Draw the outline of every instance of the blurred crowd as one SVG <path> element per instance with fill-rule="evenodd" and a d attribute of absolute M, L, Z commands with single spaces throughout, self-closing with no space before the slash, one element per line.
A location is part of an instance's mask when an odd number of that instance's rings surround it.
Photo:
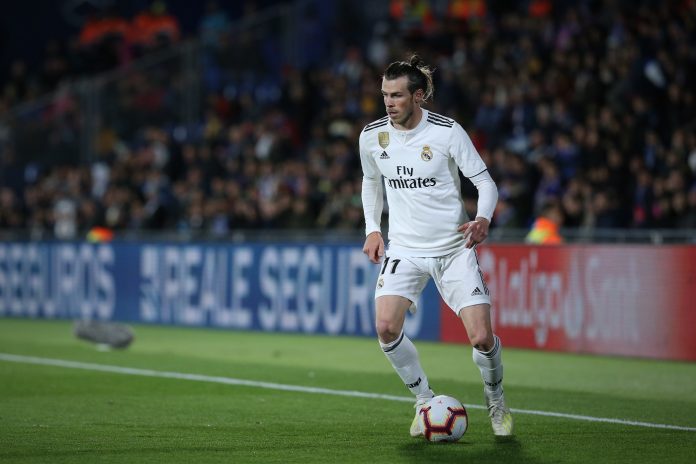
<path fill-rule="evenodd" d="M 281 40 L 273 40 L 272 27 L 233 28 L 226 12 L 212 1 L 197 31 L 203 47 L 199 97 L 204 104 L 193 124 L 181 125 L 167 105 L 178 95 L 187 94 L 175 69 L 166 88 L 136 74 L 121 81 L 114 105 L 131 106 L 133 118 L 104 119 L 89 162 L 26 163 L 11 143 L 0 144 L 0 228 L 21 229 L 62 238 L 79 237 L 97 225 L 117 231 L 163 230 L 194 231 L 222 237 L 235 230 L 284 229 L 336 229 L 361 232 L 363 225 L 360 195 L 361 173 L 356 139 L 364 125 L 385 115 L 380 90 L 381 73 L 389 62 L 416 52 L 434 67 L 435 97 L 426 108 L 456 118 L 471 136 L 499 187 L 500 199 L 492 224 L 497 228 L 527 228 L 550 203 L 562 211 L 562 228 L 696 228 L 696 1 L 575 1 L 393 0 L 366 16 L 360 2 L 306 2 L 293 35 L 300 53 L 285 61 Z M 171 47 L 182 35 L 161 1 L 145 14 L 157 17 L 138 30 L 106 13 L 93 21 L 107 19 L 111 32 L 102 36 L 87 23 L 76 43 L 79 52 L 61 54 L 49 43 L 43 71 L 33 76 L 19 65 L 1 86 L 0 114 L 43 91 L 58 89 L 71 76 L 121 67 L 142 56 Z M 476 190 L 464 181 L 467 210 L 475 212 Z M 66 113 L 80 109 L 68 103 Z M 251 7 L 246 20 L 258 13 Z"/>

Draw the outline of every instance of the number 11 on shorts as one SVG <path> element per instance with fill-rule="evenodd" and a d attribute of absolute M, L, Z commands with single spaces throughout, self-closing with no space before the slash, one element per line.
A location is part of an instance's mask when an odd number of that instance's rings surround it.
<path fill-rule="evenodd" d="M 390 273 L 393 274 L 395 273 L 397 267 L 401 260 L 399 259 L 395 259 L 392 261 L 392 265 Z M 390 258 L 385 256 L 385 260 L 383 266 L 381 270 L 380 275 L 383 275 L 385 272 L 387 267 L 390 260 Z"/>

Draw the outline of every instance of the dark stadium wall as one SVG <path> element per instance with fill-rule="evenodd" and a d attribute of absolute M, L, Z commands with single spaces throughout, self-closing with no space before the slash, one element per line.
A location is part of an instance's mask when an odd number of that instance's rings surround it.
<path fill-rule="evenodd" d="M 80 28 L 85 17 L 96 10 L 95 5 L 101 4 L 112 7 L 117 13 L 127 18 L 131 18 L 138 12 L 148 8 L 152 2 L 145 0 L 128 0 L 92 2 L 86 1 L 50 0 L 3 2 L 0 11 L 0 81 L 4 80 L 10 63 L 17 59 L 22 59 L 32 66 L 37 66 L 42 58 L 47 42 L 52 39 L 66 41 L 80 33 Z M 185 0 L 165 0 L 167 8 L 178 20 L 184 37 L 196 34 L 207 2 L 197 2 Z M 239 19 L 244 12 L 245 3 L 254 4 L 254 9 L 258 10 L 289 2 L 278 0 L 255 0 L 251 2 L 237 1 L 219 1 L 218 3 L 228 14 L 231 20 Z"/>

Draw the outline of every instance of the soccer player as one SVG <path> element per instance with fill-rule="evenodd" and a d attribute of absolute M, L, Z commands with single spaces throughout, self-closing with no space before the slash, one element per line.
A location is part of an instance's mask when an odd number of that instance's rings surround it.
<path fill-rule="evenodd" d="M 512 416 L 505 402 L 502 385 L 503 371 L 500 340 L 492 331 L 490 312 L 490 296 L 478 264 L 475 246 L 487 238 L 490 222 L 498 197 L 496 185 L 464 129 L 456 121 L 420 107 L 433 95 L 432 72 L 416 54 L 409 60 L 390 63 L 382 78 L 382 92 L 387 115 L 367 125 L 360 134 L 359 145 L 363 173 L 362 198 L 366 227 L 366 238 L 363 250 L 374 264 L 382 262 L 376 285 L 376 328 L 381 348 L 403 381 L 416 398 L 416 408 L 434 396 L 413 343 L 402 331 L 407 311 L 416 311 L 415 303 L 429 279 L 433 279 L 443 299 L 462 321 L 473 348 L 473 360 L 480 370 L 484 385 L 484 395 L 495 435 L 512 435 Z M 474 220 L 468 220 L 461 195 L 459 171 L 475 185 L 478 191 L 477 214 Z M 383 188 L 385 188 L 389 207 L 389 246 L 386 252 L 380 225 L 383 206 Z M 417 412 L 409 432 L 414 437 L 422 434 Z"/>

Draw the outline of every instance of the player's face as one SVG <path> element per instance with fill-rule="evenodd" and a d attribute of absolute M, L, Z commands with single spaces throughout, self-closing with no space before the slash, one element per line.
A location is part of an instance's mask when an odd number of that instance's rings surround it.
<path fill-rule="evenodd" d="M 416 94 L 412 94 L 407 88 L 408 79 L 405 75 L 396 79 L 388 80 L 383 78 L 382 85 L 382 92 L 387 113 L 396 128 L 409 129 L 415 127 L 414 114 L 419 108 L 416 100 L 420 90 Z"/>

